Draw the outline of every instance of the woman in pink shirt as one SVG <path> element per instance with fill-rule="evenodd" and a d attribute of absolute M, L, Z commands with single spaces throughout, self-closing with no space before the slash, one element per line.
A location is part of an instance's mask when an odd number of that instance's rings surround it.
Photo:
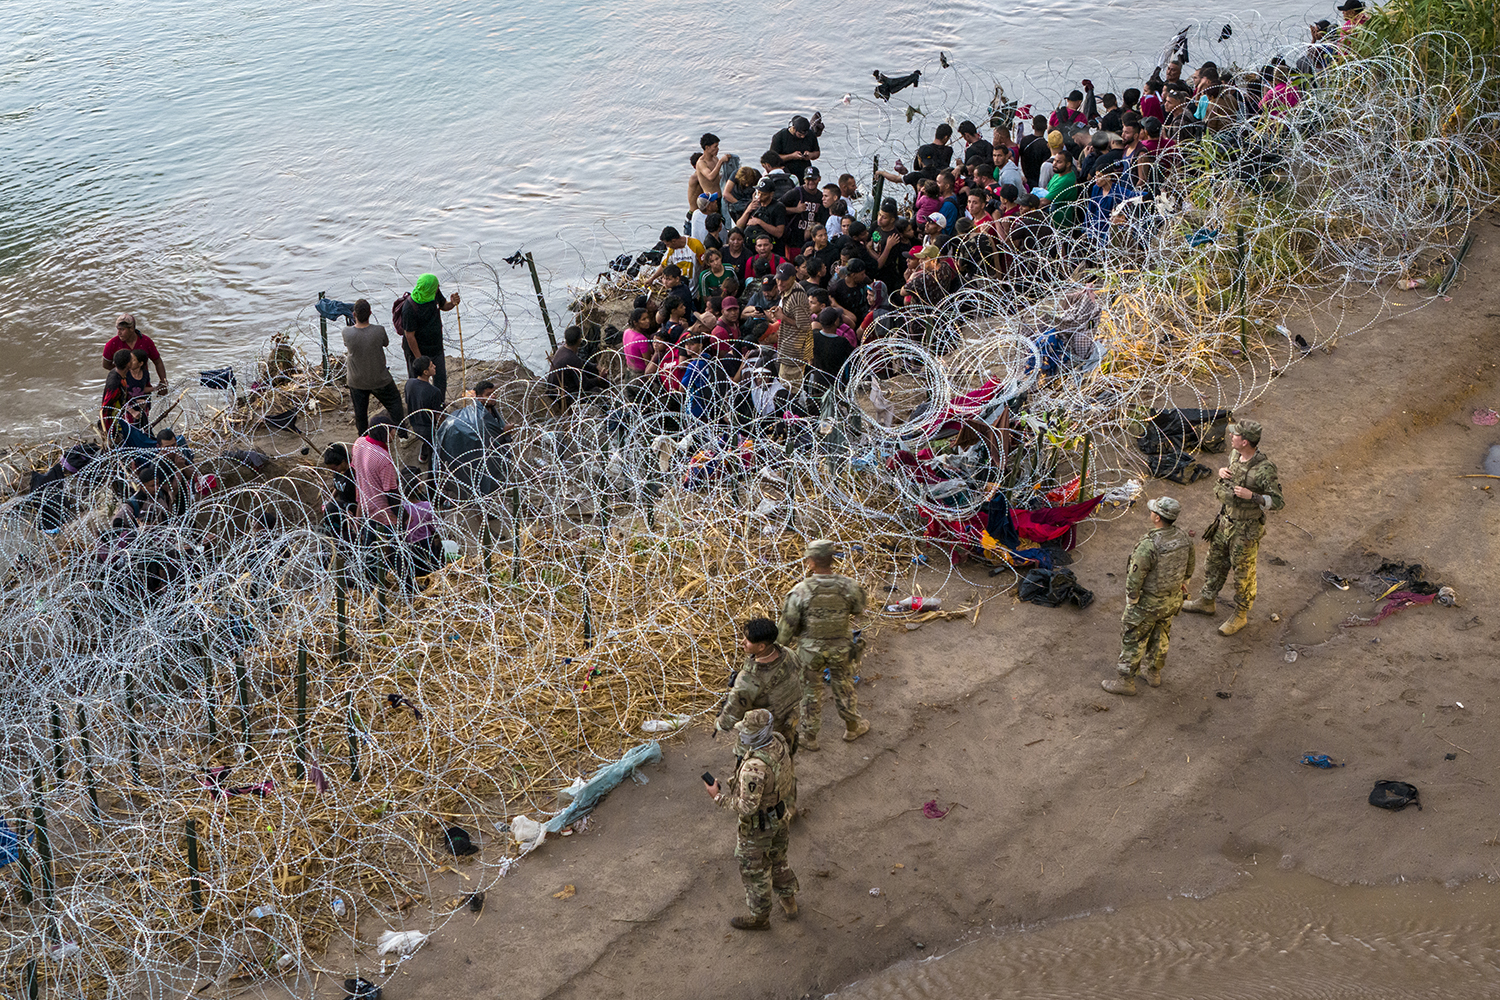
<path fill-rule="evenodd" d="M 623 333 L 622 353 L 627 369 L 634 374 L 642 374 L 646 372 L 651 353 L 651 342 L 648 334 L 639 328 L 645 326 L 650 313 L 645 309 L 638 307 L 631 316 L 634 320 Z"/>
<path fill-rule="evenodd" d="M 1273 82 L 1264 95 L 1261 102 L 1261 109 L 1277 117 L 1284 117 L 1287 111 L 1296 106 L 1300 100 L 1300 94 L 1288 80 L 1285 67 L 1279 65 L 1274 68 Z"/>

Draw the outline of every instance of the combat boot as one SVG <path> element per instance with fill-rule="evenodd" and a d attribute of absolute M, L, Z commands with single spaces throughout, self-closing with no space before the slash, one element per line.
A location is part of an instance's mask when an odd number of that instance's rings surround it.
<path fill-rule="evenodd" d="M 870 724 L 867 719 L 862 718 L 853 726 L 847 728 L 843 738 L 846 741 L 852 742 L 870 730 Z"/>
<path fill-rule="evenodd" d="M 779 897 L 779 899 L 782 909 L 788 920 L 796 920 L 800 911 L 795 896 Z"/>
<path fill-rule="evenodd" d="M 1216 614 L 1216 599 L 1210 596 L 1206 597 L 1202 596 L 1198 598 L 1186 601 L 1181 606 L 1181 612 L 1208 615 Z"/>
<path fill-rule="evenodd" d="M 1237 608 L 1232 617 L 1219 626 L 1218 633 L 1224 636 L 1230 636 L 1238 632 L 1248 624 L 1247 610 Z"/>
<path fill-rule="evenodd" d="M 1108 693 L 1124 696 L 1134 696 L 1138 693 L 1134 677 L 1121 676 L 1116 678 L 1106 680 L 1101 682 L 1101 687 Z"/>
<path fill-rule="evenodd" d="M 730 923 L 732 927 L 742 930 L 767 930 L 770 926 L 769 912 L 762 914 L 741 915 L 731 918 Z"/>
<path fill-rule="evenodd" d="M 1162 680 L 1162 672 L 1160 667 L 1152 667 L 1147 669 L 1145 676 L 1148 685 L 1153 688 L 1157 688 L 1161 686 Z"/>
<path fill-rule="evenodd" d="M 805 750 L 811 752 L 817 752 L 821 749 L 817 737 L 813 736 L 801 735 L 798 741 L 798 751 Z"/>

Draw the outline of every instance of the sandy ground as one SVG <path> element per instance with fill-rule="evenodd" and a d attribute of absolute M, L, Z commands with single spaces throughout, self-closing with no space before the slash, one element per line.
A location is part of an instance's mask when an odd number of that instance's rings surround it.
<path fill-rule="evenodd" d="M 860 699 L 875 728 L 855 744 L 840 743 L 831 704 L 824 751 L 798 757 L 801 798 L 810 813 L 793 828 L 791 862 L 801 877 L 803 916 L 791 924 L 776 913 L 770 933 L 732 932 L 726 921 L 743 907 L 729 814 L 710 807 L 697 775 L 727 770 L 731 749 L 701 729 L 669 741 L 646 786 L 625 784 L 601 804 L 584 835 L 548 842 L 490 891 L 483 915 L 456 917 L 386 985 L 387 998 L 800 997 L 831 992 L 891 963 L 933 954 L 968 936 L 1168 894 L 1216 892 L 1250 865 L 1281 865 L 1339 883 L 1500 877 L 1494 770 L 1500 735 L 1482 722 L 1496 702 L 1492 671 L 1500 624 L 1493 597 L 1500 585 L 1500 482 L 1470 478 L 1500 430 L 1473 425 L 1471 411 L 1500 404 L 1500 288 L 1488 278 L 1500 261 L 1500 221 L 1486 215 L 1454 296 L 1413 314 L 1377 316 L 1371 299 L 1337 303 L 1326 317 L 1361 332 L 1291 368 L 1245 414 L 1261 421 L 1285 488 L 1287 508 L 1273 515 L 1261 549 L 1260 594 L 1249 628 L 1226 640 L 1200 615 L 1178 619 L 1164 687 L 1129 700 L 1101 692 L 1117 651 L 1124 559 L 1147 525 L 1143 506 L 1099 529 L 1078 552 L 1074 572 L 1098 597 L 1087 611 L 1019 605 L 1009 593 L 988 601 L 976 622 L 930 622 L 914 633 L 889 633 L 862 668 Z M 1378 556 L 1427 564 L 1430 578 L 1456 587 L 1461 608 L 1418 607 L 1285 658 L 1285 642 L 1334 635 L 1322 571 L 1355 572 L 1378 563 Z M 1151 481 L 1147 493 L 1180 498 L 1186 527 L 1199 531 L 1216 509 L 1208 480 L 1186 487 Z M 1399 778 L 1420 785 L 1425 811 L 1385 812 L 1365 803 L 1374 779 Z M 1348 765 L 1328 772 L 1298 765 L 1304 751 L 1326 752 Z M 932 799 L 953 810 L 943 819 L 924 818 L 921 804 Z M 947 595 L 961 600 L 977 587 L 954 580 Z M 1419 293 L 1398 293 L 1394 300 L 1414 307 Z M 325 976 L 317 995 L 338 996 Z"/>

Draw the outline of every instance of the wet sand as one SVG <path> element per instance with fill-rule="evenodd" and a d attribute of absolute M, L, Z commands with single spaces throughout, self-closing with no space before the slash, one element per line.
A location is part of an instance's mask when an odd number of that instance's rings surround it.
<path fill-rule="evenodd" d="M 1492 664 L 1500 630 L 1492 595 L 1500 590 L 1500 508 L 1487 480 L 1469 478 L 1500 431 L 1472 425 L 1471 411 L 1500 403 L 1500 290 L 1487 277 L 1500 262 L 1500 219 L 1486 214 L 1452 299 L 1406 315 L 1419 293 L 1397 293 L 1383 317 L 1374 297 L 1339 301 L 1325 314 L 1360 332 L 1292 367 L 1242 414 L 1261 421 L 1288 498 L 1262 541 L 1258 599 L 1249 628 L 1226 640 L 1200 615 L 1177 620 L 1164 687 L 1122 700 L 1099 690 L 1116 657 L 1125 557 L 1147 525 L 1143 508 L 1097 527 L 1072 568 L 1098 599 L 1086 612 L 1018 604 L 1010 593 L 990 597 L 975 622 L 929 622 L 913 633 L 887 631 L 861 668 L 860 700 L 875 728 L 853 745 L 838 741 L 836 717 L 822 752 L 799 757 L 800 797 L 809 814 L 793 828 L 791 860 L 802 881 L 802 918 L 757 935 L 731 931 L 726 921 L 743 907 L 729 818 L 705 798 L 697 775 L 727 768 L 731 749 L 701 728 L 667 742 L 647 785 L 624 784 L 599 807 L 583 835 L 549 842 L 490 890 L 483 915 L 454 918 L 386 984 L 388 998 L 797 997 L 822 995 L 979 935 L 1014 932 L 1063 918 L 1226 890 L 1271 867 L 1344 885 L 1447 884 L 1500 876 L 1494 769 L 1500 733 L 1483 723 L 1496 702 Z M 1429 579 L 1456 587 L 1461 607 L 1417 607 L 1285 657 L 1287 638 L 1306 640 L 1326 602 L 1321 573 L 1366 570 L 1382 557 L 1425 563 Z M 1147 493 L 1179 497 L 1188 529 L 1202 530 L 1216 509 L 1208 480 L 1186 487 L 1151 480 Z M 1425 809 L 1391 813 L 1366 804 L 1372 782 L 1386 777 L 1418 784 Z M 1297 963 L 1275 964 L 1258 995 L 1318 995 Z M 1279 908 L 1246 908 L 1232 923 L 1237 933 L 1280 933 L 1287 921 Z M 942 596 L 996 595 L 980 568 Z M 1299 899 L 1335 911 L 1364 896 L 1306 892 Z M 1297 763 L 1310 750 L 1349 762 L 1328 772 Z M 1427 995 L 1426 964 L 1409 962 L 1410 994 Z M 1160 917 L 1163 933 L 1194 936 L 1195 921 Z M 1076 990 L 1026 995 L 1078 996 L 1104 987 L 1084 977 Z M 929 820 L 920 807 L 933 798 L 952 812 Z M 1119 961 L 1159 963 L 1171 956 L 1145 951 Z M 364 940 L 378 934 L 374 914 L 360 923 Z M 1456 978 L 1445 996 L 1477 995 Z M 325 975 L 316 996 L 341 996 Z M 328 955 L 325 968 L 349 967 L 349 957 Z"/>

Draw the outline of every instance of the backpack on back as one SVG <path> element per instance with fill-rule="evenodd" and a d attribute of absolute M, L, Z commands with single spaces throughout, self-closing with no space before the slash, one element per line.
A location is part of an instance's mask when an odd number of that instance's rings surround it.
<path fill-rule="evenodd" d="M 394 302 L 392 308 L 392 325 L 398 336 L 404 338 L 407 332 L 403 320 L 404 306 L 412 300 L 408 291 Z"/>

